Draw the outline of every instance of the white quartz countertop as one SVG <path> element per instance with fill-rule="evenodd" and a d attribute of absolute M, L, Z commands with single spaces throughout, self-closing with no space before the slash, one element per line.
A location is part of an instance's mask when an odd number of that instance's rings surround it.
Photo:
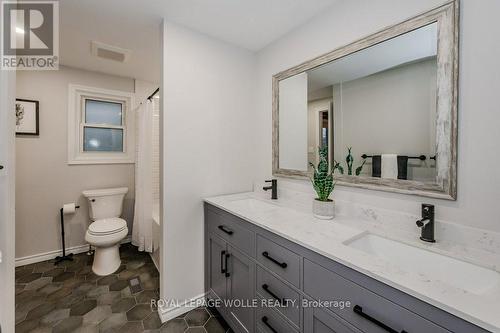
<path fill-rule="evenodd" d="M 421 272 L 408 272 L 389 260 L 385 260 L 347 245 L 348 241 L 367 233 L 371 233 L 432 252 L 467 261 L 495 271 L 499 274 L 500 254 L 479 251 L 462 247 L 456 248 L 438 242 L 433 244 L 425 244 L 418 239 L 418 233 L 410 234 L 381 227 L 374 228 L 370 223 L 348 216 L 338 216 L 333 220 L 321 220 L 314 218 L 310 211 L 283 199 L 277 200 L 269 200 L 254 192 L 243 193 L 206 198 L 206 202 L 304 247 L 382 282 L 492 332 L 500 332 L 500 285 L 498 284 L 484 293 L 475 293 L 455 287 L 440 279 L 434 279 L 425 274 L 427 267 L 422 267 Z M 244 199 L 253 199 L 251 204 L 242 204 Z"/>

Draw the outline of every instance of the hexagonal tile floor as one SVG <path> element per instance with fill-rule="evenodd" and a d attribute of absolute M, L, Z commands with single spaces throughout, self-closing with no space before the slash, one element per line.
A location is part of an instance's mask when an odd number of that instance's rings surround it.
<path fill-rule="evenodd" d="M 160 332 L 163 333 L 179 333 L 183 332 L 190 333 L 233 333 L 232 329 L 227 324 L 217 311 L 215 310 L 200 307 L 169 321 L 162 326 Z"/>
<path fill-rule="evenodd" d="M 157 312 L 150 304 L 152 299 L 157 299 L 159 294 L 159 275 L 149 255 L 144 252 L 140 252 L 130 244 L 123 244 L 120 249 L 122 265 L 114 274 L 104 277 L 97 276 L 92 272 L 91 267 L 93 258 L 83 253 L 74 256 L 74 261 L 67 261 L 55 266 L 53 260 L 22 266 L 16 268 L 16 333 L 31 332 L 65 333 L 70 332 L 122 332 L 156 332 L 171 333 L 186 332 L 190 333 L 199 332 L 217 333 L 232 332 L 217 312 L 202 308 L 195 309 L 162 325 Z M 128 280 L 136 277 L 140 279 L 142 290 L 135 293 L 130 291 Z"/>

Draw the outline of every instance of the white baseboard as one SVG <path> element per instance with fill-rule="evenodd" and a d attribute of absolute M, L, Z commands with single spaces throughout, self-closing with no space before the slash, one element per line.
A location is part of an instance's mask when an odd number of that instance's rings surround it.
<path fill-rule="evenodd" d="M 61 255 L 62 251 L 61 249 L 56 250 L 38 254 L 17 258 L 15 260 L 15 265 L 16 267 L 44 261 L 54 259 L 57 255 Z M 66 252 L 76 254 L 83 253 L 88 251 L 89 245 L 85 243 L 85 245 L 76 246 L 68 248 L 66 248 Z M 128 243 L 131 241 L 131 237 L 129 236 L 121 241 L 121 244 Z"/>
<path fill-rule="evenodd" d="M 206 296 L 206 293 L 203 293 L 185 302 L 181 305 L 177 307 L 173 308 L 167 308 L 167 304 L 163 303 L 163 306 L 158 305 L 158 312 L 161 322 L 164 323 L 179 316 L 188 312 L 196 307 L 189 306 L 188 304 L 195 303 L 199 303 L 203 302 Z"/>
<path fill-rule="evenodd" d="M 153 262 L 155 266 L 158 271 L 159 273 L 160 271 L 159 263 L 156 260 L 154 256 L 154 251 L 153 253 L 149 253 L 150 257 Z"/>

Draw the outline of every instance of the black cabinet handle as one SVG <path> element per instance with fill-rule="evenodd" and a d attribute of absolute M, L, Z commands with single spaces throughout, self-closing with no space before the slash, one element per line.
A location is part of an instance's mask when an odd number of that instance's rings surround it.
<path fill-rule="evenodd" d="M 268 288 L 270 287 L 266 284 L 263 284 L 262 287 L 263 290 L 265 291 L 276 300 L 280 302 L 281 306 L 282 304 L 283 306 L 286 301 L 286 299 L 285 298 L 281 298 L 279 297 Z"/>
<path fill-rule="evenodd" d="M 386 325 L 378 320 L 367 314 L 363 312 L 363 308 L 359 305 L 355 305 L 353 309 L 354 313 L 355 313 L 366 319 L 381 328 L 391 333 L 409 333 L 404 330 L 400 332 L 399 332 Z"/>
<path fill-rule="evenodd" d="M 230 277 L 230 274 L 228 268 L 228 259 L 230 256 L 230 254 L 225 254 L 225 277 Z"/>
<path fill-rule="evenodd" d="M 287 265 L 285 262 L 282 263 L 271 257 L 267 251 L 264 251 L 262 254 L 263 256 L 279 266 L 286 269 Z"/>
<path fill-rule="evenodd" d="M 228 228 L 223 225 L 219 225 L 218 228 L 219 229 L 229 235 L 232 235 L 234 232 L 232 230 L 226 229 Z"/>
<path fill-rule="evenodd" d="M 0 165 L 0 170 L 4 169 L 4 166 L 2 165 Z"/>
<path fill-rule="evenodd" d="M 220 261 L 221 273 L 222 274 L 226 273 L 226 268 L 224 266 L 224 259 L 226 251 L 221 251 L 220 257 Z"/>
<path fill-rule="evenodd" d="M 268 322 L 268 318 L 265 316 L 264 315 L 261 319 L 262 323 L 266 326 L 274 333 L 278 333 L 279 332 L 275 330 Z"/>

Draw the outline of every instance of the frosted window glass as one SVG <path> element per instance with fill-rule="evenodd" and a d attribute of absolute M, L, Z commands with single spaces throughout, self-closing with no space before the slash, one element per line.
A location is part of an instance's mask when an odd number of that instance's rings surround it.
<path fill-rule="evenodd" d="M 102 101 L 98 100 L 86 99 L 85 102 L 85 122 L 92 124 L 104 124 L 122 126 L 122 104 L 113 102 Z"/>
<path fill-rule="evenodd" d="M 84 127 L 84 151 L 94 151 L 117 152 L 123 152 L 123 129 L 102 128 L 90 127 Z"/>

